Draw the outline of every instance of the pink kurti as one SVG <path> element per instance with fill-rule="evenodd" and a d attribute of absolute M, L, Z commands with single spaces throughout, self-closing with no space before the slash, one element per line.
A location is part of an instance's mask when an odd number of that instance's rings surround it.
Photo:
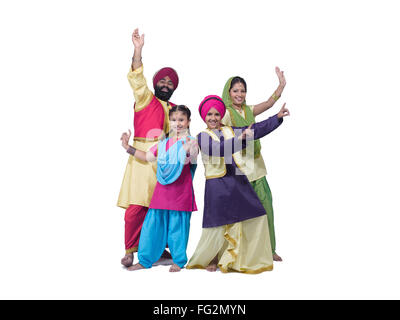
<path fill-rule="evenodd" d="M 190 163 L 184 164 L 184 166 L 181 174 L 177 180 L 172 183 L 167 185 L 163 185 L 157 182 L 149 208 L 158 209 L 163 209 L 181 211 L 197 211 L 194 193 L 193 184 L 190 168 Z M 167 141 L 167 151 L 175 142 L 171 139 Z M 157 145 L 156 145 L 149 149 L 157 157 Z M 183 142 L 178 140 L 181 144 Z"/>

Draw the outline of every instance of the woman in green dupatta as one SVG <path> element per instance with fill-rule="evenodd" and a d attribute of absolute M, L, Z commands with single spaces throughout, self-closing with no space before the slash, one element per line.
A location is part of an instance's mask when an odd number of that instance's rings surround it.
<path fill-rule="evenodd" d="M 226 107 L 227 111 L 222 121 L 223 124 L 231 126 L 240 127 L 247 126 L 255 122 L 255 117 L 265 111 L 272 107 L 281 95 L 286 84 L 286 81 L 283 72 L 277 66 L 275 70 L 279 80 L 279 86 L 268 100 L 253 106 L 248 106 L 245 101 L 247 90 L 247 86 L 245 80 L 239 77 L 231 77 L 226 83 L 224 88 L 222 97 Z M 266 168 L 261 153 L 261 145 L 259 140 L 254 140 L 254 154 L 246 154 L 246 166 L 254 166 L 253 173 L 247 177 L 256 192 L 266 211 L 268 220 L 270 238 L 273 256 L 274 261 L 282 261 L 282 259 L 276 252 L 276 246 L 274 222 L 274 217 L 271 192 L 266 177 Z"/>

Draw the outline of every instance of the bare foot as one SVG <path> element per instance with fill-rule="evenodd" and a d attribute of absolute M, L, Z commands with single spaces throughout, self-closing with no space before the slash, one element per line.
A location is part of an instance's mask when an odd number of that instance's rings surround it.
<path fill-rule="evenodd" d="M 177 272 L 181 271 L 181 269 L 178 265 L 175 264 L 171 265 L 171 266 L 169 270 L 169 272 Z"/>
<path fill-rule="evenodd" d="M 163 258 L 162 257 L 154 263 L 153 262 L 153 266 L 166 265 L 172 265 L 174 260 L 170 259 Z"/>
<path fill-rule="evenodd" d="M 172 265 L 173 263 L 171 253 L 166 250 L 165 249 L 161 256 L 159 260 L 154 263 L 153 266 L 164 265 Z"/>
<path fill-rule="evenodd" d="M 211 272 L 215 272 L 217 269 L 217 264 L 210 263 L 206 268 L 207 271 Z"/>
<path fill-rule="evenodd" d="M 275 253 L 273 256 L 273 261 L 277 261 L 281 262 L 282 260 L 282 259 L 279 255 Z"/>
<path fill-rule="evenodd" d="M 146 268 L 139 263 L 136 264 L 131 266 L 127 268 L 130 271 L 134 271 L 144 269 Z"/>
<path fill-rule="evenodd" d="M 162 253 L 161 258 L 166 259 L 172 259 L 172 257 L 170 253 L 171 252 L 169 252 L 166 250 L 164 250 L 163 255 Z"/>
<path fill-rule="evenodd" d="M 215 272 L 217 270 L 218 256 L 216 256 L 209 264 L 206 268 L 207 271 L 211 272 Z"/>
<path fill-rule="evenodd" d="M 125 267 L 129 267 L 133 264 L 134 258 L 133 253 L 128 253 L 130 254 L 126 254 L 121 260 L 121 264 L 125 266 Z"/>

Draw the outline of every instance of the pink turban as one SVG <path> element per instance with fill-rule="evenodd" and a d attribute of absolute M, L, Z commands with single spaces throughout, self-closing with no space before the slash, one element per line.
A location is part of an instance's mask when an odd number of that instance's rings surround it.
<path fill-rule="evenodd" d="M 167 76 L 170 78 L 174 85 L 174 90 L 178 87 L 179 79 L 179 78 L 176 71 L 172 68 L 168 67 L 165 67 L 156 72 L 153 78 L 153 87 L 156 88 L 156 84 L 162 79 Z"/>
<path fill-rule="evenodd" d="M 199 112 L 203 120 L 205 121 L 205 118 L 208 112 L 211 108 L 215 108 L 220 114 L 221 115 L 221 119 L 224 117 L 226 110 L 225 104 L 224 103 L 220 97 L 216 95 L 208 95 L 210 96 L 206 96 L 200 104 L 199 108 Z"/>

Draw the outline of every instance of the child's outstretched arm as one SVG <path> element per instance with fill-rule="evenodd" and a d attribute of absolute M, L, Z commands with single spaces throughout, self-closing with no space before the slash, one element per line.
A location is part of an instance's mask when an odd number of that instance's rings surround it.
<path fill-rule="evenodd" d="M 127 151 L 130 154 L 136 158 L 142 161 L 148 161 L 146 162 L 156 161 L 156 158 L 151 151 L 146 152 L 139 150 L 138 150 L 133 147 L 129 145 L 129 140 L 131 135 L 131 131 L 129 130 L 128 129 L 129 133 L 124 132 L 121 137 L 122 145 Z"/>
<path fill-rule="evenodd" d="M 237 134 L 232 138 L 224 140 L 221 136 L 221 141 L 216 141 L 211 138 L 207 133 L 201 132 L 197 137 L 199 147 L 202 152 L 207 155 L 214 156 L 230 156 L 231 154 L 246 148 L 246 141 L 242 139 L 242 133 Z"/>
<path fill-rule="evenodd" d="M 243 139 L 259 139 L 263 137 L 273 131 L 280 126 L 283 121 L 283 118 L 290 115 L 289 111 L 286 107 L 286 103 L 284 103 L 279 113 L 265 120 L 251 125 L 244 130 L 241 137 Z"/>

